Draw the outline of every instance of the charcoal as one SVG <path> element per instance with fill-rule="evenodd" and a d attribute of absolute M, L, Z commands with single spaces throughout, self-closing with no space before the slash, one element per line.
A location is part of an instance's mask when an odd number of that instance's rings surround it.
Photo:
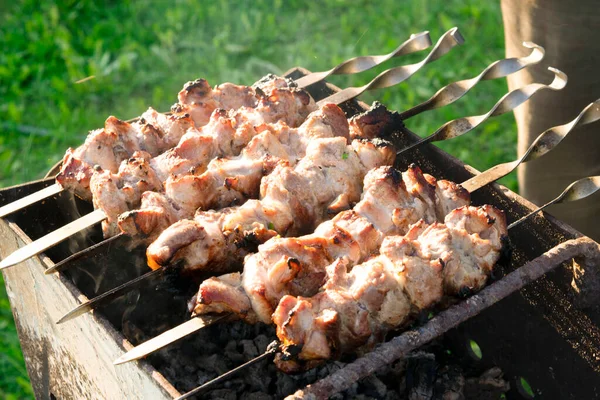
<path fill-rule="evenodd" d="M 374 398 L 366 395 L 364 394 L 359 394 L 354 397 L 353 398 L 353 399 L 358 400 L 378 400 Z"/>
<path fill-rule="evenodd" d="M 264 363 L 260 363 L 249 368 L 244 372 L 244 376 L 245 380 L 251 388 L 255 390 L 259 390 L 264 392 L 268 392 L 272 377 L 265 373 L 265 367 Z"/>
<path fill-rule="evenodd" d="M 464 400 L 465 398 L 463 392 L 465 383 L 465 379 L 460 368 L 457 366 L 444 366 L 438 371 L 438 375 L 435 383 L 434 396 L 434 400 Z"/>
<path fill-rule="evenodd" d="M 272 340 L 267 337 L 266 335 L 262 334 L 260 334 L 254 339 L 254 343 L 260 354 L 264 353 L 266 351 L 267 347 L 271 342 Z"/>
<path fill-rule="evenodd" d="M 364 387 L 363 391 L 365 395 L 380 399 L 384 398 L 387 392 L 387 388 L 385 384 L 381 380 L 375 376 L 370 376 L 360 381 Z"/>
<path fill-rule="evenodd" d="M 436 375 L 437 364 L 434 355 L 430 353 L 418 352 L 408 358 L 406 377 L 406 387 L 409 400 L 428 400 L 433 398 L 433 392 Z"/>
<path fill-rule="evenodd" d="M 271 400 L 272 398 L 271 396 L 265 393 L 261 392 L 254 392 L 252 393 L 245 393 L 241 396 L 240 400 Z"/>
<path fill-rule="evenodd" d="M 200 341 L 200 345 L 196 345 L 197 342 L 193 343 L 195 344 L 194 348 L 195 348 L 194 354 L 198 355 L 205 354 L 212 354 L 217 353 L 221 351 L 221 347 L 211 341 L 206 340 L 201 342 Z"/>
<path fill-rule="evenodd" d="M 238 399 L 237 398 L 236 392 L 234 390 L 226 389 L 216 389 L 210 393 L 210 398 L 213 399 L 234 400 Z"/>
<path fill-rule="evenodd" d="M 236 351 L 226 351 L 224 354 L 225 357 L 231 361 L 233 365 L 240 365 L 246 361 L 246 358 L 240 353 Z"/>
<path fill-rule="evenodd" d="M 208 372 L 214 372 L 220 375 L 226 372 L 230 369 L 223 357 L 217 354 L 212 355 L 207 357 L 201 357 L 199 365 L 203 369 Z"/>
<path fill-rule="evenodd" d="M 392 390 L 388 390 L 384 398 L 386 400 L 400 400 L 401 398 L 400 394 L 397 392 Z"/>
<path fill-rule="evenodd" d="M 503 394 L 510 390 L 510 384 L 503 379 L 503 373 L 499 368 L 495 367 L 487 371 L 477 378 L 470 378 L 466 380 L 464 390 L 465 399 L 478 399 L 485 400 L 498 399 Z"/>
<path fill-rule="evenodd" d="M 358 386 L 359 386 L 357 382 L 356 382 L 352 384 L 350 388 L 345 391 L 345 393 L 353 398 L 357 395 Z"/>
<path fill-rule="evenodd" d="M 195 384 L 190 387 L 190 389 L 197 386 L 204 385 L 206 382 L 211 381 L 217 377 L 218 376 L 216 373 L 212 372 L 211 373 L 205 374 L 198 374 L 198 379 L 197 379 Z"/>
<path fill-rule="evenodd" d="M 297 386 L 295 380 L 290 376 L 285 374 L 279 373 L 277 375 L 275 387 L 276 387 L 276 394 L 275 392 L 277 398 L 282 398 L 294 392 Z"/>
<path fill-rule="evenodd" d="M 243 350 L 243 355 L 248 359 L 254 358 L 258 356 L 259 352 L 256 346 L 252 340 L 242 340 L 241 339 L 240 344 Z"/>
<path fill-rule="evenodd" d="M 345 364 L 335 361 L 337 362 L 329 362 L 323 366 L 317 369 L 317 373 L 318 379 L 321 379 L 333 373 L 342 368 Z"/>
<path fill-rule="evenodd" d="M 235 390 L 238 394 L 242 393 L 247 391 L 247 387 L 243 378 L 233 378 L 227 381 L 223 386 L 229 389 Z"/>
<path fill-rule="evenodd" d="M 224 349 L 226 352 L 229 351 L 236 351 L 237 347 L 237 342 L 234 340 L 229 340 L 227 344 Z"/>
<path fill-rule="evenodd" d="M 317 370 L 318 369 L 314 368 L 310 370 L 305 372 L 303 375 L 303 377 L 307 382 L 312 383 L 316 381 L 317 379 Z"/>

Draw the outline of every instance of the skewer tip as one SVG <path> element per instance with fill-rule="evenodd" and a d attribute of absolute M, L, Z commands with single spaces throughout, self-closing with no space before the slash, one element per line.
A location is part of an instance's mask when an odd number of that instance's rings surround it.
<path fill-rule="evenodd" d="M 114 365 L 119 365 L 132 361 L 136 360 L 136 358 L 130 358 L 125 356 L 128 354 L 124 354 L 126 355 L 122 356 L 114 361 L 113 364 Z"/>
<path fill-rule="evenodd" d="M 15 265 L 21 262 L 22 260 L 18 257 L 14 257 L 19 255 L 16 252 L 10 255 L 0 262 L 0 271 Z"/>
<path fill-rule="evenodd" d="M 449 30 L 450 35 L 455 39 L 457 43 L 461 45 L 464 44 L 465 40 L 463 36 L 458 27 L 454 27 Z"/>
<path fill-rule="evenodd" d="M 78 307 L 76 308 L 70 312 L 64 315 L 58 320 L 54 323 L 57 325 L 61 324 L 72 319 L 73 319 L 83 313 L 79 312 L 80 307 Z"/>

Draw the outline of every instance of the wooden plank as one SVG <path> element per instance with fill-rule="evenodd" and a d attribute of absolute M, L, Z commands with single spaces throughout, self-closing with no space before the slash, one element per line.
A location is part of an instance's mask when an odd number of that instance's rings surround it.
<path fill-rule="evenodd" d="M 44 269 L 54 264 L 44 255 L 27 260 L 20 268 L 4 270 L 4 276 L 30 378 L 37 399 L 64 398 L 92 398 L 115 399 L 135 398 L 146 399 L 170 399 L 180 394 L 158 372 L 145 362 L 131 363 L 121 366 L 113 366 L 112 361 L 122 355 L 125 350 L 132 348 L 131 344 L 100 315 L 89 314 L 65 324 L 56 325 L 55 321 L 85 298 L 70 282 L 58 275 L 48 276 L 43 273 Z M 31 241 L 15 224 L 0 220 L 0 255 L 3 257 Z"/>

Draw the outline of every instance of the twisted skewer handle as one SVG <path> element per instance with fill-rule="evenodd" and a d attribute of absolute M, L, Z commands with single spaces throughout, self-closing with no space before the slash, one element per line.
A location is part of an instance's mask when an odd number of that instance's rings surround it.
<path fill-rule="evenodd" d="M 580 200 L 589 196 L 600 190 L 600 175 L 598 176 L 594 176 L 583 178 L 574 182 L 567 187 L 559 196 L 542 206 L 509 225 L 508 230 L 520 224 L 535 214 L 543 210 L 550 205 Z"/>
<path fill-rule="evenodd" d="M 486 114 L 475 116 L 464 117 L 447 122 L 435 132 L 429 136 L 420 140 L 397 153 L 400 154 L 410 150 L 422 144 L 432 142 L 446 140 L 458 137 L 476 128 L 489 118 L 503 114 L 513 110 L 517 107 L 525 102 L 535 94 L 542 90 L 548 89 L 556 91 L 565 88 L 567 81 L 567 75 L 555 68 L 549 66 L 549 70 L 554 73 L 554 80 L 549 84 L 533 83 L 512 91 L 503 96 Z"/>
<path fill-rule="evenodd" d="M 566 124 L 550 128 L 538 136 L 523 155 L 519 158 L 513 161 L 499 164 L 478 175 L 473 177 L 462 184 L 463 188 L 471 192 L 510 173 L 522 163 L 536 159 L 544 155 L 555 147 L 571 132 L 580 126 L 594 122 L 600 119 L 600 98 L 584 108 L 580 114 L 573 120 Z"/>
<path fill-rule="evenodd" d="M 407 80 L 425 65 L 438 59 L 447 53 L 453 48 L 465 42 L 457 27 L 455 27 L 446 32 L 438 41 L 430 53 L 419 63 L 394 68 L 384 71 L 367 84 L 363 86 L 347 88 L 316 103 L 320 105 L 327 103 L 331 103 L 340 104 L 356 97 L 368 90 L 385 88 L 396 85 Z"/>
<path fill-rule="evenodd" d="M 527 67 L 538 63 L 544 58 L 545 52 L 544 48 L 532 42 L 524 42 L 522 46 L 532 49 L 531 53 L 528 56 L 520 58 L 510 58 L 496 61 L 483 70 L 479 75 L 473 78 L 454 82 L 442 88 L 426 101 L 400 114 L 404 120 L 423 112 L 446 106 L 460 99 L 469 91 L 482 80 L 490 80 L 505 77 Z"/>
<path fill-rule="evenodd" d="M 407 40 L 390 53 L 385 55 L 355 57 L 345 61 L 330 70 L 321 72 L 315 72 L 295 80 L 296 84 L 301 88 L 305 88 L 334 74 L 354 74 L 366 71 L 392 58 L 409 54 L 429 48 L 432 44 L 430 36 L 428 31 L 424 31 L 413 35 Z"/>

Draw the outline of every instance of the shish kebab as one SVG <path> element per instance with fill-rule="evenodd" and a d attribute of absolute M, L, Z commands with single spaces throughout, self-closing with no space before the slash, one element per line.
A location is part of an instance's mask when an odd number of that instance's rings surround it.
<path fill-rule="evenodd" d="M 403 175 L 391 167 L 381 167 L 370 171 L 365 178 L 362 198 L 352 210 L 343 211 L 332 219 L 319 225 L 313 234 L 294 238 L 274 237 L 259 247 L 257 253 L 247 256 L 244 262 L 244 272 L 210 278 L 201 284 L 193 309 L 195 318 L 136 347 L 114 363 L 122 363 L 142 357 L 157 349 L 222 318 L 213 315 L 241 318 L 250 323 L 260 322 L 271 323 L 271 317 L 280 299 L 287 294 L 313 296 L 323 284 L 326 272 L 325 267 L 339 257 L 346 257 L 357 265 L 376 252 L 386 236 L 406 233 L 411 225 L 422 219 L 430 223 L 440 220 L 452 209 L 468 204 L 470 199 L 469 193 L 459 186 L 448 181 L 436 181 L 433 177 L 423 175 L 418 167 L 412 165 Z"/>
<path fill-rule="evenodd" d="M 471 207 L 464 207 L 449 213 L 446 227 L 436 223 L 425 228 L 420 222 L 406 235 L 386 238 L 381 248 L 381 254 L 349 271 L 344 267 L 345 259 L 339 259 L 327 268 L 327 282 L 319 293 L 311 298 L 296 298 L 288 295 L 280 302 L 274 317 L 278 322 L 277 334 L 283 341 L 273 341 L 263 354 L 182 395 L 178 400 L 183 400 L 208 389 L 261 360 L 276 354 L 276 364 L 283 370 L 309 367 L 346 352 L 363 353 L 383 341 L 386 332 L 402 328 L 395 321 L 404 321 L 420 308 L 405 301 L 412 296 L 419 303 L 427 293 L 415 290 L 430 282 L 439 293 L 440 280 L 438 255 L 443 249 L 442 255 L 451 262 L 467 260 L 467 266 L 473 262 L 486 268 L 494 256 L 494 250 L 486 249 L 503 229 L 491 231 L 484 210 Z M 477 315 L 481 310 L 521 288 L 527 283 L 539 278 L 545 271 L 526 265 L 481 292 L 461 320 Z M 508 226 L 504 231 L 513 228 L 551 204 L 582 199 L 600 190 L 600 176 L 592 176 L 575 181 L 553 200 Z M 358 277 L 368 272 L 372 279 L 385 283 L 385 297 L 380 293 L 373 294 L 372 287 L 365 287 Z M 393 292 L 400 293 L 399 297 L 411 309 L 389 308 L 381 298 L 398 298 Z M 421 335 L 415 339 L 413 332 L 408 349 L 415 349 L 431 340 L 432 335 Z M 358 325 L 368 329 L 356 332 L 356 317 L 345 318 L 354 311 L 370 324 Z M 415 280 L 417 271 L 424 271 L 428 282 Z M 336 325 L 330 330 L 323 330 L 332 317 Z M 505 287 L 508 278 L 512 284 L 519 282 L 517 287 L 509 290 Z M 456 323 L 444 324 L 444 331 L 454 327 Z M 456 236 L 460 245 L 457 252 L 453 247 Z M 314 312 L 319 312 L 327 318 L 314 318 Z M 431 248 L 428 238 L 433 238 L 437 244 Z M 442 281 L 447 275 L 442 266 Z M 329 308 L 318 311 L 325 303 Z M 346 378 L 344 383 L 349 386 L 352 382 Z M 309 330 L 315 326 L 316 336 Z M 293 304 L 293 312 L 286 313 Z M 481 238 L 482 234 L 492 240 Z"/>
<path fill-rule="evenodd" d="M 346 173 L 349 163 L 334 157 L 318 168 L 330 167 L 318 173 L 310 172 L 314 165 L 309 167 L 299 164 L 301 173 L 296 173 L 297 177 L 293 177 L 286 171 L 286 167 L 276 168 L 274 172 L 266 176 L 261 185 L 261 201 L 250 200 L 234 211 L 227 209 L 223 212 L 198 212 L 195 217 L 196 221 L 178 221 L 160 234 L 147 250 L 148 263 L 151 268 L 156 269 L 176 261 L 184 261 L 186 266 L 192 269 L 205 269 L 207 265 L 211 265 L 211 271 L 219 270 L 223 259 L 227 260 L 225 264 L 231 265 L 228 256 L 239 260 L 239 249 L 245 247 L 244 243 L 249 236 L 256 242 L 261 243 L 276 233 L 287 234 L 303 233 L 298 227 L 308 214 L 318 215 L 324 211 L 312 211 L 316 204 L 326 204 L 337 197 L 326 198 L 332 188 L 328 187 L 327 182 L 334 186 L 345 178 L 357 179 L 360 175 Z M 493 106 L 492 110 L 483 116 L 462 118 L 470 123 L 462 125 L 455 120 L 445 124 L 438 132 L 455 137 L 476 126 L 490 116 L 507 112 L 542 88 L 562 89 L 566 81 L 560 71 L 555 70 L 555 80 L 549 86 L 538 84 L 529 85 L 509 93 Z M 361 164 L 370 168 L 377 166 L 380 160 L 367 160 L 377 154 L 364 147 L 345 154 L 358 153 Z M 334 205 L 328 207 L 329 213 L 352 204 L 349 194 L 343 191 L 335 194 L 339 197 Z M 368 130 L 354 122 L 356 137 L 369 137 Z M 326 153 L 334 154 L 346 151 L 341 149 L 337 151 L 325 150 Z M 320 223 L 322 217 L 312 217 L 311 222 Z M 342 185 L 334 189 L 345 189 Z M 345 190 L 349 190 L 351 186 L 346 186 Z"/>
<path fill-rule="evenodd" d="M 345 353 L 368 350 L 383 340 L 388 331 L 399 328 L 413 315 L 432 307 L 446 295 L 456 296 L 464 287 L 474 293 L 483 288 L 500 255 L 504 239 L 508 235 L 504 213 L 491 206 L 474 207 L 464 206 L 448 213 L 443 222 L 429 224 L 422 220 L 411 226 L 406 234 L 385 237 L 379 249 L 379 255 L 355 266 L 347 256 L 339 258 L 325 268 L 326 272 L 325 282 L 316 295 L 284 295 L 271 317 L 277 328 L 277 336 L 284 347 L 295 349 L 294 355 L 280 354 L 276 357 L 277 367 L 288 373 L 311 368 L 317 364 Z"/>
<path fill-rule="evenodd" d="M 212 278 L 201 285 L 198 298 L 202 300 L 195 307 L 195 312 L 199 314 L 231 312 L 235 315 L 245 314 L 252 310 L 245 318 L 251 321 L 260 320 L 267 321 L 274 310 L 272 305 L 283 295 L 287 294 L 280 283 L 275 283 L 275 288 L 280 287 L 279 291 L 271 291 L 271 295 L 267 296 L 268 291 L 259 288 L 269 286 L 260 281 L 266 274 L 260 271 L 260 263 L 250 262 L 260 260 L 260 252 L 246 259 L 244 275 L 230 274 L 220 278 Z M 468 180 L 459 186 L 449 184 L 444 181 L 437 181 L 437 217 L 447 214 L 450 208 L 468 205 L 468 194 L 510 173 L 521 163 L 539 158 L 559 144 L 569 133 L 579 126 L 594 122 L 600 119 L 600 99 L 588 105 L 572 122 L 550 128 L 539 135 L 522 157 L 514 161 L 498 165 Z M 119 363 L 140 358 L 218 320 L 208 316 L 204 318 L 195 318 L 138 346 L 119 359 Z M 579 181 L 569 187 L 561 196 L 509 226 L 511 228 L 551 204 L 563 201 L 571 201 L 588 196 L 598 190 L 599 178 L 595 177 Z M 485 280 L 480 278 L 469 282 L 458 280 L 446 287 L 450 293 L 460 293 L 462 288 L 480 288 Z M 271 240 L 259 248 L 264 252 L 270 249 L 285 251 L 275 245 L 278 241 L 282 243 L 288 243 L 295 239 L 280 238 Z M 84 303 L 61 319 L 63 321 L 81 314 L 92 307 Z M 343 221 L 340 216 L 349 212 L 343 212 L 332 220 L 322 224 L 316 231 L 325 232 L 338 221 Z M 253 304 L 242 285 L 246 285 L 249 293 L 254 293 L 253 288 L 258 286 L 262 299 Z M 364 244 L 369 235 L 358 238 L 357 242 Z M 364 190 L 362 203 L 369 198 L 368 190 Z M 256 313 L 256 309 L 265 311 L 260 314 L 262 318 Z M 293 247 L 298 249 L 298 243 L 292 243 Z M 443 203 L 449 204 L 444 212 Z M 404 176 L 409 177 L 410 168 Z M 285 264 L 280 266 L 285 273 Z M 245 278 L 250 275 L 260 278 Z M 299 265 L 292 261 L 292 266 Z M 444 186 L 447 190 L 439 190 Z M 392 200 L 390 207 L 394 207 Z M 413 184 L 408 186 L 419 187 Z M 361 207 L 359 202 L 356 207 Z M 393 229 L 398 229 L 394 224 Z"/>
<path fill-rule="evenodd" d="M 200 208 L 204 210 L 213 208 L 217 209 L 233 203 L 234 198 L 239 203 L 250 197 L 236 190 L 233 186 L 245 186 L 238 181 L 243 177 L 240 168 L 243 164 L 235 162 L 218 163 L 217 167 L 221 170 L 216 173 L 223 176 L 217 179 L 212 170 L 210 174 L 200 176 L 190 175 L 170 177 L 165 184 L 166 191 L 170 198 L 178 205 L 191 210 Z M 543 55 L 543 49 L 533 44 L 527 44 L 527 47 L 533 48 L 532 53 L 525 58 L 504 60 L 496 62 L 487 68 L 475 81 L 484 76 L 489 79 L 503 75 L 539 61 Z M 139 211 L 133 211 L 120 217 L 119 225 L 124 232 L 130 235 L 136 235 L 140 227 L 148 228 L 146 223 L 137 220 L 144 218 L 144 208 L 149 208 L 155 216 L 155 204 L 142 205 Z M 440 98 L 442 94 L 452 91 L 454 95 L 449 102 L 455 101 L 464 95 L 474 83 L 474 79 L 455 83 L 441 90 L 431 99 L 417 107 L 424 110 L 424 105 L 430 105 Z M 278 154 L 277 150 L 269 150 L 263 149 L 261 153 Z M 437 107 L 447 104 L 439 100 Z M 225 177 L 231 170 L 235 176 Z M 457 93 L 457 88 L 462 88 L 462 93 Z M 507 64 L 512 64 L 513 68 L 507 68 Z M 496 73 L 503 69 L 505 69 L 504 73 Z M 256 183 L 256 179 L 248 178 Z M 112 220 L 109 212 L 108 220 Z M 182 196 L 175 192 L 181 191 Z M 230 164 L 234 168 L 227 168 Z M 261 165 L 260 161 L 257 166 Z M 252 170 L 253 166 L 248 169 Z"/>
<path fill-rule="evenodd" d="M 476 77 L 451 84 L 441 89 L 427 101 L 404 113 L 409 116 L 416 115 L 416 110 L 420 112 L 444 106 L 459 99 L 481 80 L 498 78 L 517 71 L 530 65 L 538 62 L 543 58 L 544 52 L 542 48 L 532 43 L 524 43 L 525 47 L 532 48 L 532 53 L 526 57 L 506 59 L 494 62 L 490 65 Z M 487 114 L 483 116 L 464 118 L 445 125 L 436 133 L 439 139 L 442 133 L 448 138 L 451 136 L 447 133 L 453 130 L 454 138 L 474 128 L 485 120 L 488 116 L 498 115 L 509 110 L 524 101 L 538 90 L 549 86 L 534 84 L 517 90 L 506 96 Z M 133 219 L 137 220 L 148 215 L 141 212 L 135 211 L 122 218 L 130 220 L 119 224 L 122 228 L 126 227 L 125 231 L 130 234 L 136 234 L 139 226 L 148 228 L 144 222 L 134 224 Z M 176 179 L 175 182 L 193 183 L 197 191 L 204 195 L 208 192 L 199 188 L 199 178 L 194 176 L 187 176 L 181 179 Z M 152 215 L 156 215 L 156 205 L 157 199 L 148 194 L 148 203 Z M 549 87 L 556 90 L 561 88 L 563 84 L 558 78 Z M 521 95 L 520 102 L 515 103 L 510 97 L 516 98 Z M 199 200 L 200 196 L 193 196 L 186 194 L 187 199 L 194 198 Z M 194 200 L 193 206 L 201 205 L 202 201 Z M 215 205 L 207 205 L 204 209 L 210 208 Z M 466 129 L 456 129 L 457 125 Z M 174 186 L 168 182 L 166 186 Z M 463 123 L 466 119 L 468 124 Z M 158 223 L 154 221 L 152 225 Z M 47 272 L 55 271 L 51 269 Z"/>
<path fill-rule="evenodd" d="M 256 198 L 262 176 L 269 173 L 278 163 L 286 162 L 292 165 L 305 156 L 308 144 L 313 140 L 334 137 L 348 138 L 348 130 L 345 116 L 342 110 L 334 104 L 326 104 L 313 111 L 298 128 L 293 128 L 282 122 L 262 124 L 253 128 L 253 136 L 236 157 L 216 157 L 206 165 L 200 173 L 172 173 L 163 183 L 157 182 L 148 190 L 135 196 L 136 203 L 130 200 L 131 193 L 119 188 L 120 175 L 102 171 L 91 179 L 91 183 L 94 194 L 94 207 L 103 210 L 107 217 L 103 222 L 104 237 L 109 237 L 119 232 L 119 228 L 124 232 L 132 236 L 140 230 L 149 234 L 137 234 L 140 239 L 145 236 L 146 241 L 161 232 L 155 225 L 169 225 L 180 219 L 191 218 L 196 210 L 218 209 L 227 205 L 240 204 L 250 198 Z M 152 224 L 152 233 L 148 232 L 148 224 Z M 156 209 L 162 210 L 159 217 Z"/>
<path fill-rule="evenodd" d="M 498 115 L 511 109 L 511 105 L 507 106 L 505 105 L 517 101 L 523 102 L 540 89 L 548 88 L 557 90 L 564 86 L 559 71 L 552 71 L 556 73 L 555 81 L 550 85 L 533 84 L 513 92 L 506 96 L 487 114 L 482 116 L 466 118 L 469 127 L 467 130 L 472 129 L 481 123 L 490 116 Z M 62 240 L 72 234 L 75 228 L 69 224 L 64 229 L 48 235 L 37 242 L 16 252 L 15 256 L 0 263 L 0 268 L 12 265 L 17 261 L 21 259 L 26 258 L 32 253 L 38 252 L 46 248 L 54 242 Z M 435 48 L 425 60 L 418 64 L 400 68 L 416 71 L 421 65 L 440 56 L 434 52 L 439 49 L 441 53 L 445 45 L 448 46 L 454 46 L 456 42 L 448 44 L 443 42 L 444 36 L 438 43 Z M 388 73 L 384 73 L 373 81 L 384 86 L 391 85 L 389 79 L 378 79 Z M 480 76 L 463 82 L 473 85 L 480 79 L 484 79 L 485 70 Z M 405 70 L 400 69 L 398 78 L 400 81 L 407 78 Z M 451 131 L 452 124 L 447 124 L 443 127 L 447 132 Z M 446 138 L 455 137 L 465 132 L 457 133 L 455 129 L 454 136 L 446 135 Z M 339 100 L 339 95 L 344 93 L 344 91 L 332 96 Z M 367 85 L 359 89 L 359 91 L 365 90 L 371 85 Z M 354 95 L 357 94 L 353 88 L 348 94 Z M 97 214 L 104 219 L 105 213 Z M 451 37 L 452 31 L 450 31 L 446 37 Z M 493 66 L 489 66 L 490 73 Z M 513 61 L 521 61 L 518 59 L 513 59 Z M 467 123 L 462 125 L 466 127 Z"/>
<path fill-rule="evenodd" d="M 213 156 L 235 154 L 238 148 L 245 144 L 252 132 L 243 136 L 244 130 L 236 131 L 230 126 L 234 122 L 249 130 L 255 125 L 281 120 L 292 126 L 298 126 L 314 108 L 309 95 L 281 77 L 271 76 L 258 82 L 255 87 L 240 86 L 227 83 L 212 89 L 206 81 L 202 79 L 187 83 L 178 95 L 179 101 L 173 108 L 173 114 L 167 116 L 151 110 L 143 114 L 139 121 L 130 124 L 112 117 L 108 118 L 104 129 L 91 132 L 85 143 L 76 150 L 69 149 L 64 157 L 61 170 L 56 178 L 58 184 L 87 200 L 92 200 L 91 181 L 98 171 L 123 172 L 134 177 L 138 176 L 137 181 L 123 183 L 133 190 L 140 186 L 142 191 L 146 188 L 153 188 L 153 181 L 164 181 L 169 174 L 196 167 L 202 168 Z M 148 164 L 137 168 L 144 160 Z M 227 116 L 228 110 L 230 119 L 218 118 Z"/>
<path fill-rule="evenodd" d="M 109 301 L 114 298 L 118 297 L 131 288 L 144 283 L 145 280 L 157 274 L 149 273 L 145 275 L 109 291 L 95 298 L 84 303 L 67 314 L 58 321 L 63 322 L 82 314 L 98 305 Z M 447 88 L 453 87 L 453 92 L 456 96 L 456 88 L 462 83 L 464 86 L 464 80 L 451 85 L 439 91 L 433 98 L 427 102 L 430 103 L 437 98 L 439 99 L 442 94 L 444 94 L 444 90 Z M 503 60 L 493 64 L 488 69 L 489 73 L 494 71 L 491 67 L 500 66 L 507 61 L 517 61 L 522 62 L 522 60 L 517 60 L 513 59 L 511 60 Z M 502 108 L 506 110 L 508 107 L 504 103 L 509 96 L 505 96 L 494 108 L 495 109 Z M 448 123 L 442 128 L 452 128 L 452 123 Z M 361 124 L 356 119 L 353 119 L 353 125 Z M 555 80 L 561 83 L 557 87 L 560 87 L 565 84 L 559 79 Z M 457 135 L 461 133 L 454 129 L 454 134 Z M 472 129 L 474 126 L 462 125 L 469 127 L 466 129 Z M 156 264 L 155 260 L 150 260 L 152 265 Z M 375 127 L 367 127 L 366 130 L 371 130 Z M 485 71 L 480 75 L 485 77 Z M 561 77 L 560 73 L 557 74 L 557 78 Z M 506 170 L 505 173 L 511 172 L 510 170 Z M 438 132 L 443 132 L 443 130 L 438 130 Z M 513 168 L 517 166 L 514 164 Z M 175 250 L 170 253 L 173 254 Z M 374 118 L 370 117 L 368 118 L 372 119 Z M 467 118 L 473 118 L 472 116 Z M 373 119 L 377 121 L 377 118 Z M 452 122 L 458 122 L 459 120 Z"/>
<path fill-rule="evenodd" d="M 185 89 L 179 95 L 180 102 L 174 106 L 174 113 L 160 114 L 151 108 L 139 118 L 134 120 L 135 124 L 129 131 L 115 135 L 107 135 L 101 130 L 93 132 L 84 145 L 74 151 L 69 150 L 64 159 L 70 163 L 85 163 L 92 166 L 96 164 L 115 173 L 120 162 L 116 153 L 113 157 L 109 152 L 103 157 L 95 157 L 93 149 L 101 145 L 105 150 L 120 142 L 139 145 L 140 149 L 147 151 L 154 156 L 178 143 L 179 139 L 191 125 L 190 117 L 182 110 L 200 108 L 200 113 L 208 117 L 214 108 L 235 109 L 238 104 L 255 104 L 262 93 L 257 93 L 255 88 L 234 85 L 228 83 L 218 86 L 211 90 L 206 81 L 200 80 L 194 83 L 208 90 L 199 104 L 189 101 Z M 299 88 L 305 88 L 333 74 L 354 74 L 368 70 L 392 58 L 416 52 L 430 47 L 432 43 L 428 32 L 424 31 L 413 35 L 389 54 L 376 56 L 362 56 L 347 60 L 327 71 L 312 73 L 294 81 Z M 63 190 L 62 184 L 58 183 L 10 204 L 0 207 L 0 217 L 2 217 L 59 192 Z M 79 184 L 65 181 L 65 185 L 75 184 L 74 190 L 86 199 L 90 197 L 85 184 L 85 175 L 78 174 L 84 180 Z M 104 130 L 110 131 L 118 120 L 110 117 Z M 116 152 L 119 156 L 131 146 L 120 146 L 120 151 Z M 194 128 L 201 128 L 202 120 L 195 120 Z M 88 146 L 92 150 L 90 156 L 86 155 Z M 231 94 L 239 98 L 231 98 Z M 105 146 L 107 140 L 110 146 Z M 193 113 L 197 117 L 198 112 Z"/>
<path fill-rule="evenodd" d="M 436 60 L 445 54 L 455 46 L 462 44 L 463 40 L 457 28 L 452 28 L 439 39 L 434 48 L 421 62 L 414 64 L 395 68 L 383 72 L 370 83 L 360 88 L 349 88 L 337 93 L 329 98 L 320 101 L 321 104 L 330 102 L 329 99 L 334 97 L 337 101 L 342 102 L 353 98 L 367 90 L 373 88 L 381 88 L 391 86 L 406 80 L 422 67 L 428 63 Z M 48 248 L 64 240 L 75 233 L 105 219 L 107 215 L 101 210 L 98 209 L 93 212 L 54 231 L 16 251 L 0 262 L 0 269 L 14 265 L 34 255 L 38 254 Z"/>

